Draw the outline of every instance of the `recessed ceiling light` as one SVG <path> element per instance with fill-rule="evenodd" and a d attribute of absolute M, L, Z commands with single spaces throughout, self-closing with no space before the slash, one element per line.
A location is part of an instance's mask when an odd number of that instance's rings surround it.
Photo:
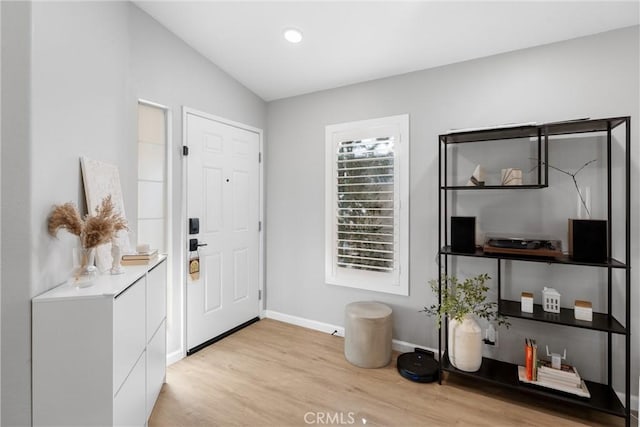
<path fill-rule="evenodd" d="M 298 30 L 293 28 L 289 28 L 284 31 L 284 38 L 291 43 L 295 44 L 301 42 L 302 38 L 302 32 Z"/>

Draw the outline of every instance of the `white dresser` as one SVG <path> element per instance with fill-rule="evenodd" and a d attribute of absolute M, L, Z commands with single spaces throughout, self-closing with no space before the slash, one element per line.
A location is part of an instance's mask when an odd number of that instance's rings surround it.
<path fill-rule="evenodd" d="M 138 426 L 145 425 L 165 379 L 166 359 L 166 256 L 160 256 L 157 261 L 141 266 L 126 266 L 124 275 L 100 275 L 93 285 L 82 289 L 65 283 L 32 299 L 32 344 L 33 424 L 37 426 L 65 425 Z"/>

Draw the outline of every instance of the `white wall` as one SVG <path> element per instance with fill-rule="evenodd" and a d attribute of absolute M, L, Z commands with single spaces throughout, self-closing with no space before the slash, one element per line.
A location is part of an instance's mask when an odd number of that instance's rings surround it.
<path fill-rule="evenodd" d="M 174 242 L 179 242 L 182 160 L 178 148 L 181 144 L 181 106 L 186 105 L 258 127 L 265 127 L 266 108 L 263 101 L 194 51 L 129 2 L 36 2 L 32 3 L 2 2 L 2 40 L 10 49 L 3 49 L 2 101 L 3 105 L 2 224 L 3 248 L 12 247 L 12 251 L 2 251 L 2 266 L 2 425 L 29 425 L 31 420 L 30 299 L 67 279 L 72 267 L 72 248 L 78 244 L 76 238 L 64 232 L 56 240 L 48 236 L 45 225 L 52 205 L 72 201 L 85 210 L 79 159 L 82 155 L 119 165 L 125 208 L 133 228 L 137 214 L 137 161 L 136 128 L 138 99 L 142 98 L 169 106 L 173 113 L 173 157 Z M 174 318 L 182 302 L 177 300 L 172 308 L 173 323 L 169 341 L 170 349 L 178 350 L 182 325 Z M 171 259 L 176 267 L 171 281 L 174 290 L 179 289 L 179 243 Z"/>
<path fill-rule="evenodd" d="M 450 129 L 529 121 L 543 122 L 588 117 L 632 115 L 632 184 L 638 183 L 639 63 L 638 26 L 573 40 L 272 102 L 268 104 L 267 185 L 267 309 L 335 325 L 343 325 L 343 310 L 347 303 L 358 300 L 376 300 L 388 303 L 394 309 L 394 338 L 430 347 L 438 346 L 434 321 L 417 311 L 436 301 L 426 283 L 439 275 L 435 259 L 437 251 L 437 189 L 438 135 Z M 411 162 L 410 195 L 410 297 L 403 297 L 332 286 L 324 283 L 323 217 L 324 213 L 324 127 L 328 124 L 367 119 L 405 113 L 410 113 Z M 522 231 L 540 232 L 552 224 L 552 232 L 566 235 L 566 218 L 575 215 L 575 193 L 570 184 L 564 181 L 552 188 L 523 192 L 479 193 L 459 195 L 460 214 L 477 215 L 485 228 L 503 229 L 508 224 Z M 522 343 L 525 336 L 535 336 L 553 348 L 567 347 L 570 359 L 587 378 L 604 381 L 603 334 L 513 319 L 513 329 L 500 332 L 500 348 L 486 354 L 513 362 L 522 359 Z M 565 296 L 565 305 L 591 288 L 587 296 L 599 306 L 605 305 L 602 272 L 594 274 L 593 269 L 513 263 L 510 288 L 541 289 L 540 282 L 558 284 Z M 590 149 L 583 149 L 578 139 L 552 147 L 553 158 L 561 161 L 560 167 L 575 168 L 602 152 L 602 139 L 596 140 Z M 633 218 L 632 243 L 632 308 L 638 303 L 638 189 L 634 187 L 632 205 Z M 460 272 L 468 274 L 486 272 L 495 277 L 495 261 L 481 259 L 459 260 Z M 634 309 L 632 328 L 634 335 L 633 348 L 638 348 L 639 313 Z M 616 365 L 624 362 L 622 340 L 615 340 Z M 632 379 L 638 377 L 638 355 L 634 351 Z M 620 369 L 616 369 L 618 390 L 624 390 Z M 602 162 L 585 174 L 601 174 Z M 557 183 L 562 176 L 552 173 L 551 178 Z M 547 196 L 554 206 L 542 204 Z M 471 174 L 473 166 L 461 175 Z"/>
<path fill-rule="evenodd" d="M 1 291 L 2 314 L 1 331 L 2 366 L 1 403 L 2 425 L 22 425 L 30 423 L 30 280 L 31 264 L 29 187 L 31 178 L 30 173 L 30 80 L 31 4 L 19 2 L 1 2 L 2 14 L 1 30 L 2 34 L 2 157 L 1 172 L 2 246 L 6 249 L 2 252 Z"/>
<path fill-rule="evenodd" d="M 0 166 L 1 164 L 2 140 L 2 111 L 1 100 L 0 102 Z M 2 255 L 1 247 L 2 237 L 2 230 L 0 225 L 0 290 L 2 287 L 2 267 L 1 263 Z M 0 101 L 2 98 L 2 56 L 0 53 Z M 2 352 L 2 344 L 0 338 L 0 383 L 1 385 L 2 371 L 2 360 L 1 356 Z M 1 306 L 2 308 L 1 299 L 1 291 L 0 294 L 0 334 L 2 330 L 1 323 L 2 318 L 1 313 L 2 313 Z M 2 16 L 2 8 L 0 5 L 0 26 L 1 28 Z M 1 173 L 0 176 L 0 201 L 2 200 L 1 193 Z M 0 47 L 2 44 L 2 33 L 0 29 Z M 0 224 L 2 223 L 2 211 L 0 208 Z M 2 391 L 0 386 L 0 402 L 2 402 Z M 0 420 L 2 419 L 2 415 L 1 407 L 2 405 L 0 403 Z"/>

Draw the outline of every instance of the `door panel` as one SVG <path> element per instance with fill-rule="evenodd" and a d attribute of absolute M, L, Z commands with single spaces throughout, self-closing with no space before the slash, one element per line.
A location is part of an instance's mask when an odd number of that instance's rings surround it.
<path fill-rule="evenodd" d="M 205 171 L 205 177 L 202 196 L 205 201 L 205 209 L 204 216 L 206 217 L 203 222 L 207 227 L 205 230 L 210 233 L 222 231 L 223 225 L 223 193 L 222 195 L 223 174 L 221 169 L 206 168 Z"/>
<path fill-rule="evenodd" d="M 259 239 L 258 225 L 259 217 L 259 134 L 188 113 L 187 118 L 187 142 L 189 149 L 187 160 L 187 207 L 188 217 L 200 218 L 200 234 L 187 236 L 207 245 L 199 247 L 200 267 L 199 277 L 187 275 L 187 348 L 191 349 L 259 315 L 258 295 Z"/>
<path fill-rule="evenodd" d="M 247 297 L 249 285 L 249 278 L 247 273 L 249 269 L 248 266 L 248 251 L 245 249 L 242 249 L 234 251 L 234 301 Z"/>
<path fill-rule="evenodd" d="M 207 313 L 220 308 L 222 300 L 222 254 L 213 254 L 211 255 L 204 256 L 204 262 L 201 262 L 204 278 L 203 284 L 205 291 L 204 300 L 205 304 L 204 308 L 204 312 Z"/>
<path fill-rule="evenodd" d="M 234 171 L 233 176 L 233 215 L 233 230 L 237 232 L 242 231 L 248 231 L 249 225 L 248 216 L 250 212 L 250 202 L 249 197 L 250 193 L 249 184 L 249 174 L 243 171 Z"/>

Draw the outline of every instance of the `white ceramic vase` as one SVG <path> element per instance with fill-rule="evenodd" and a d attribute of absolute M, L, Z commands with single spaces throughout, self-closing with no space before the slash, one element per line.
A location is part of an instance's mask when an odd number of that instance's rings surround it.
<path fill-rule="evenodd" d="M 112 246 L 111 250 L 112 260 L 112 266 L 110 271 L 112 275 L 124 274 L 124 270 L 121 264 L 122 251 L 118 241 L 115 237 L 111 241 Z"/>
<path fill-rule="evenodd" d="M 467 315 L 460 323 L 454 319 L 449 319 L 449 325 L 448 352 L 450 361 L 453 366 L 460 370 L 468 372 L 474 372 L 478 370 L 482 363 L 482 344 L 481 329 L 475 319 L 471 315 Z"/>

